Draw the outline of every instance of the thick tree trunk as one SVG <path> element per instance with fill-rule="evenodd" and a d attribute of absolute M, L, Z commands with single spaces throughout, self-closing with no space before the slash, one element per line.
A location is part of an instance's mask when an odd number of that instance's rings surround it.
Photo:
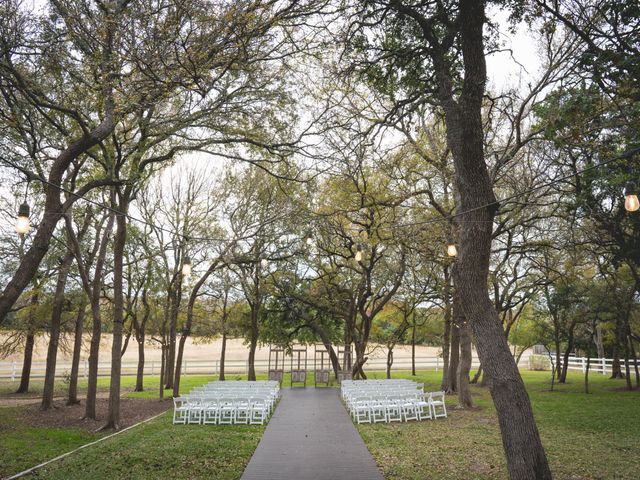
<path fill-rule="evenodd" d="M 620 347 L 622 343 L 622 328 L 620 319 L 616 318 L 615 326 L 614 331 L 614 341 L 612 351 L 612 372 L 610 378 L 613 379 L 620 379 L 625 377 L 622 371 L 620 357 Z"/>
<path fill-rule="evenodd" d="M 443 365 L 441 385 L 441 390 L 448 391 L 449 387 L 449 373 L 450 353 L 452 317 L 451 314 L 451 294 L 450 296 L 451 287 L 450 282 L 449 267 L 445 266 L 443 270 L 444 278 L 444 291 L 443 293 L 445 305 L 444 312 L 443 356 Z"/>
<path fill-rule="evenodd" d="M 416 366 L 415 361 L 416 357 L 415 353 L 416 347 L 416 328 L 415 319 L 414 317 L 414 322 L 412 326 L 411 348 L 412 370 L 412 376 L 416 376 Z"/>
<path fill-rule="evenodd" d="M 91 419 L 96 419 L 96 402 L 99 354 L 101 339 L 101 333 L 102 327 L 100 311 L 100 306 L 92 302 L 91 310 L 92 312 L 92 335 L 89 352 L 88 363 L 88 380 L 87 395 L 85 409 L 85 417 Z"/>
<path fill-rule="evenodd" d="M 159 391 L 159 399 L 161 402 L 164 398 L 164 382 L 163 380 L 165 376 L 166 354 L 167 348 L 163 343 L 161 346 L 161 364 L 160 368 Z"/>
<path fill-rule="evenodd" d="M 387 379 L 391 379 L 391 370 L 393 363 L 393 348 L 388 348 L 388 349 L 386 365 L 386 377 Z"/>
<path fill-rule="evenodd" d="M 109 395 L 109 410 L 105 428 L 117 430 L 120 428 L 120 395 L 121 373 L 121 356 L 124 318 L 123 269 L 124 251 L 127 233 L 127 219 L 124 215 L 128 208 L 128 197 L 125 193 L 119 207 L 123 213 L 116 215 L 116 231 L 113 250 L 114 260 L 113 280 L 114 300 L 113 341 L 112 345 L 110 386 Z"/>
<path fill-rule="evenodd" d="M 481 377 L 483 372 L 483 369 L 482 364 L 480 364 L 478 369 L 471 381 L 470 383 L 473 384 L 477 384 Z"/>
<path fill-rule="evenodd" d="M 636 388 L 640 387 L 640 367 L 638 363 L 638 359 L 636 353 L 635 348 L 633 344 L 633 339 L 629 333 L 628 341 L 629 343 L 629 348 L 632 356 L 635 373 L 636 384 Z"/>
<path fill-rule="evenodd" d="M 73 254 L 69 250 L 63 259 L 61 263 L 53 301 L 50 329 L 50 336 L 47 355 L 44 385 L 41 406 L 41 410 L 50 410 L 53 406 L 56 364 L 61 324 L 65 298 L 64 294 L 69 271 L 73 260 Z"/>
<path fill-rule="evenodd" d="M 571 330 L 569 334 L 568 340 L 567 347 L 564 353 L 561 373 L 558 379 L 558 383 L 566 383 L 566 379 L 568 370 L 568 360 L 571 353 L 574 347 L 574 339 L 573 330 Z"/>
<path fill-rule="evenodd" d="M 487 281 L 489 270 L 493 220 L 496 209 L 491 207 L 496 200 L 491 187 L 491 181 L 484 158 L 482 105 L 486 80 L 486 70 L 483 34 L 485 18 L 485 3 L 474 0 L 460 0 L 457 22 L 460 32 L 464 78 L 457 101 L 453 95 L 453 82 L 449 60 L 439 51 L 433 53 L 435 75 L 439 88 L 438 94 L 444 113 L 447 130 L 447 142 L 454 160 L 456 189 L 460 199 L 459 208 L 460 244 L 457 268 L 459 282 L 456 286 L 463 294 L 461 301 L 465 318 L 469 321 L 476 339 L 478 354 L 483 365 L 498 417 L 509 474 L 512 480 L 528 479 L 551 480 L 551 474 L 524 383 L 513 358 L 499 318 L 489 298 Z"/>
<path fill-rule="evenodd" d="M 188 332 L 183 332 L 180 338 L 177 355 L 176 362 L 174 379 L 173 388 L 173 397 L 178 397 L 179 395 L 180 382 L 181 378 L 182 366 L 184 351 L 184 347 L 188 336 Z"/>
<path fill-rule="evenodd" d="M 591 358 L 590 350 L 588 348 L 587 353 L 587 359 L 585 372 L 584 383 L 584 389 L 586 394 L 590 393 L 589 392 L 589 372 L 590 368 Z"/>
<path fill-rule="evenodd" d="M 144 377 L 145 355 L 144 343 L 145 341 L 144 334 L 136 339 L 138 346 L 138 360 L 136 378 L 136 385 L 134 391 L 138 392 L 142 392 L 144 389 Z"/>
<path fill-rule="evenodd" d="M 598 323 L 595 330 L 594 341 L 596 345 L 598 358 L 605 358 L 605 352 L 603 342 L 602 330 L 601 325 L 602 324 Z"/>
<path fill-rule="evenodd" d="M 73 405 L 79 403 L 77 396 L 77 387 L 78 381 L 80 360 L 82 347 L 82 339 L 84 327 L 84 322 L 86 314 L 86 302 L 84 299 L 80 305 L 76 319 L 74 337 L 74 344 L 70 377 L 69 384 L 67 405 Z"/>
<path fill-rule="evenodd" d="M 472 357 L 471 340 L 470 327 L 466 321 L 460 329 L 460 359 L 458 371 L 458 400 L 460 408 L 469 408 L 473 407 L 473 403 L 470 388 L 470 382 L 469 375 L 472 363 Z"/>
<path fill-rule="evenodd" d="M 220 355 L 219 368 L 219 381 L 225 381 L 225 362 L 226 350 L 227 336 L 225 331 L 223 329 L 222 338 L 221 351 Z"/>
<path fill-rule="evenodd" d="M 33 354 L 33 350 L 35 342 L 35 337 L 33 333 L 28 333 L 26 337 L 24 352 L 22 372 L 21 373 L 21 379 L 20 384 L 16 392 L 19 394 L 28 392 L 32 362 Z"/>
<path fill-rule="evenodd" d="M 176 282 L 172 289 L 170 297 L 169 322 L 169 347 L 166 365 L 166 370 L 165 374 L 166 380 L 165 389 L 172 389 L 174 380 L 175 372 L 176 351 L 177 337 L 177 331 L 178 313 L 182 294 L 181 289 L 181 274 L 177 273 Z"/>
<path fill-rule="evenodd" d="M 258 331 L 258 326 L 259 304 L 255 304 L 251 306 L 251 323 L 250 346 L 248 361 L 248 381 L 256 381 L 255 362 L 255 354 L 257 346 L 259 330 Z"/>
<path fill-rule="evenodd" d="M 559 380 L 561 376 L 560 371 L 562 367 L 562 361 L 561 346 L 560 342 L 558 338 L 556 338 L 555 343 L 555 349 L 556 361 L 555 365 L 556 377 Z"/>
<path fill-rule="evenodd" d="M 449 361 L 447 377 L 447 384 L 444 391 L 448 393 L 454 393 L 458 391 L 458 370 L 460 354 L 460 332 L 459 327 L 457 324 L 458 319 L 454 316 L 452 319 L 451 334 L 450 333 L 451 342 L 449 354 Z"/>

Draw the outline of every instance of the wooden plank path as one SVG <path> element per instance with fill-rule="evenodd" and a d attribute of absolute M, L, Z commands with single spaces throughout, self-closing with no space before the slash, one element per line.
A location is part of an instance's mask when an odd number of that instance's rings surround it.
<path fill-rule="evenodd" d="M 342 479 L 357 480 L 383 480 L 382 476 L 339 398 L 339 390 L 332 388 L 281 389 L 283 394 L 259 444 L 240 480 L 338 480 Z"/>

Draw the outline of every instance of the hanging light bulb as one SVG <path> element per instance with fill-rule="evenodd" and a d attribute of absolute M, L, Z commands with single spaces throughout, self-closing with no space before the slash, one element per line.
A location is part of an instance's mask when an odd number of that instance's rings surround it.
<path fill-rule="evenodd" d="M 358 262 L 362 261 L 363 257 L 363 254 L 362 247 L 359 243 L 356 247 L 355 261 Z"/>
<path fill-rule="evenodd" d="M 20 205 L 16 222 L 15 227 L 17 233 L 22 236 L 29 232 L 31 227 L 29 219 L 30 213 L 30 206 L 25 202 Z"/>
<path fill-rule="evenodd" d="M 640 202 L 638 198 L 638 193 L 637 188 L 635 183 L 630 181 L 625 186 L 625 209 L 630 212 L 636 212 L 640 207 Z"/>
<path fill-rule="evenodd" d="M 267 259 L 266 258 L 262 258 L 260 263 L 262 268 L 267 268 L 269 263 Z"/>
<path fill-rule="evenodd" d="M 190 258 L 186 255 L 183 260 L 182 270 L 182 274 L 185 279 L 188 279 L 191 275 L 192 271 L 192 267 Z"/>
<path fill-rule="evenodd" d="M 457 247 L 456 245 L 451 238 L 448 238 L 446 244 L 447 242 L 446 249 L 447 255 L 450 257 L 456 257 L 458 252 L 457 251 Z"/>
<path fill-rule="evenodd" d="M 311 234 L 308 234 L 306 238 L 305 242 L 307 246 L 312 246 L 314 242 L 313 238 Z"/>

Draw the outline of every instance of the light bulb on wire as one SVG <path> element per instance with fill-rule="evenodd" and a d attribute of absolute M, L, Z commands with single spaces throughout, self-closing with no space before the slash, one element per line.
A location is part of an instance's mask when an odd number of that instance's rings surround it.
<path fill-rule="evenodd" d="M 182 274 L 185 279 L 189 279 L 191 275 L 192 271 L 192 267 L 190 258 L 186 255 L 183 260 L 182 270 Z"/>
<path fill-rule="evenodd" d="M 448 256 L 451 257 L 456 257 L 458 253 L 456 245 L 451 237 L 448 237 L 446 241 L 446 251 Z"/>
<path fill-rule="evenodd" d="M 638 198 L 638 193 L 637 188 L 635 183 L 630 181 L 625 186 L 625 209 L 630 212 L 634 212 L 640 209 L 640 202 Z"/>
<path fill-rule="evenodd" d="M 28 234 L 31 227 L 29 218 L 30 214 L 30 206 L 25 202 L 20 205 L 18 212 L 18 215 L 16 220 L 15 229 L 18 234 L 22 236 Z"/>
<path fill-rule="evenodd" d="M 262 258 L 260 263 L 262 268 L 267 268 L 269 263 L 267 259 L 266 258 Z"/>
<path fill-rule="evenodd" d="M 356 248 L 355 261 L 357 262 L 361 262 L 363 258 L 363 254 L 362 247 L 359 243 Z"/>

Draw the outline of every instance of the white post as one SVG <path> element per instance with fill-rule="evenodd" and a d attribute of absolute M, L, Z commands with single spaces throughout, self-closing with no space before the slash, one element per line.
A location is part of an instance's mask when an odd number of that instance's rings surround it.
<path fill-rule="evenodd" d="M 155 363 L 153 360 L 151 363 L 151 374 L 153 377 L 154 373 L 154 369 Z"/>
<path fill-rule="evenodd" d="M 214 375 L 215 375 L 219 374 L 218 365 L 218 360 L 215 360 L 214 365 Z"/>
<path fill-rule="evenodd" d="M 88 362 L 89 361 L 85 360 L 84 365 L 84 377 L 87 378 L 88 376 Z"/>
<path fill-rule="evenodd" d="M 586 371 L 586 366 L 584 357 L 581 357 L 581 361 L 582 371 L 584 374 Z"/>
<path fill-rule="evenodd" d="M 435 369 L 437 373 L 439 366 L 439 357 L 436 357 L 436 369 Z"/>
<path fill-rule="evenodd" d="M 602 374 L 605 375 L 607 374 L 606 367 L 606 359 L 604 358 L 601 359 L 602 367 Z"/>
<path fill-rule="evenodd" d="M 13 361 L 12 364 L 12 382 L 15 381 L 16 373 L 16 367 L 17 369 L 16 361 Z"/>
<path fill-rule="evenodd" d="M 186 376 L 187 372 L 187 362 L 185 359 L 183 362 L 183 372 Z"/>

